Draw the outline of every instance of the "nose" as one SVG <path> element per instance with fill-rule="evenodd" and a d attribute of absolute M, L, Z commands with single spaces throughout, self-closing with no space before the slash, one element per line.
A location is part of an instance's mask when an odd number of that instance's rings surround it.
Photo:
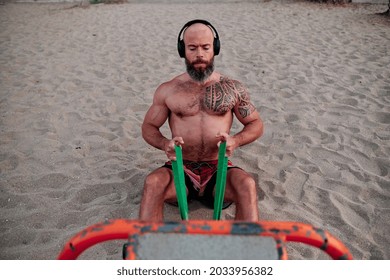
<path fill-rule="evenodd" d="M 204 54 L 203 56 L 203 52 L 202 48 L 197 48 L 196 55 L 197 58 L 203 58 Z"/>

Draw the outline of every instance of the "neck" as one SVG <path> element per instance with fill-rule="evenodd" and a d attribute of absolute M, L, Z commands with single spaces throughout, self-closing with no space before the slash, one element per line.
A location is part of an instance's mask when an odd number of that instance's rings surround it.
<path fill-rule="evenodd" d="M 189 76 L 187 72 L 187 74 L 190 80 L 197 85 L 202 86 L 203 86 L 214 81 L 218 81 L 219 80 L 219 76 L 221 75 L 217 74 L 219 73 L 213 72 L 207 79 L 203 81 L 199 81 L 195 80 L 190 76 Z"/>

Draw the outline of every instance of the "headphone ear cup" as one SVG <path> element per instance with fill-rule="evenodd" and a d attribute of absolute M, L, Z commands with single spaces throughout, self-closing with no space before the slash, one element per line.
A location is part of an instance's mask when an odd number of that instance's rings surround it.
<path fill-rule="evenodd" d="M 180 40 L 178 43 L 177 49 L 178 47 L 178 52 L 181 58 L 184 58 L 185 56 L 185 47 L 184 40 Z"/>
<path fill-rule="evenodd" d="M 220 50 L 220 40 L 218 38 L 214 38 L 214 43 L 213 41 L 214 47 L 214 56 L 217 56 L 219 54 Z"/>

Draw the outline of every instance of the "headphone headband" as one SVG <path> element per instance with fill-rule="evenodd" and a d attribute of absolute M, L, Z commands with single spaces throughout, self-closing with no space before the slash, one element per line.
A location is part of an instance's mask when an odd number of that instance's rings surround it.
<path fill-rule="evenodd" d="M 220 50 L 220 43 L 219 36 L 217 31 L 212 24 L 205 20 L 200 19 L 197 19 L 190 21 L 185 24 L 180 31 L 178 37 L 178 41 L 177 46 L 180 57 L 185 57 L 185 49 L 184 38 L 182 39 L 181 37 L 185 30 L 192 25 L 198 23 L 204 24 L 205 25 L 212 29 L 214 33 L 214 43 L 213 41 L 214 55 L 216 56 L 219 54 Z"/>

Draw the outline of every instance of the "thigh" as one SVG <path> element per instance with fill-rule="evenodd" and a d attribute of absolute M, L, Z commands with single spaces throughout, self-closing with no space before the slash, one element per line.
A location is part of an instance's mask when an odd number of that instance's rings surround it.
<path fill-rule="evenodd" d="M 164 198 L 164 201 L 169 203 L 173 203 L 177 202 L 177 198 L 176 189 L 174 182 L 173 172 L 171 168 L 164 166 L 156 170 L 159 173 L 163 174 L 164 182 L 161 183 L 165 186 Z M 185 177 L 186 181 L 185 182 L 186 186 L 188 184 L 187 177 L 186 175 Z M 188 189 L 185 185 L 187 196 L 188 194 Z"/>
<path fill-rule="evenodd" d="M 151 172 L 147 177 L 147 184 L 150 184 L 155 186 L 163 191 L 165 200 L 174 200 L 176 197 L 176 193 L 174 184 L 173 173 L 171 169 L 167 167 L 161 167 Z"/>
<path fill-rule="evenodd" d="M 236 201 L 238 194 L 242 188 L 246 186 L 248 183 L 253 184 L 254 182 L 253 177 L 248 173 L 242 169 L 240 168 L 229 168 L 227 172 L 225 198 L 230 200 L 232 201 Z"/>

